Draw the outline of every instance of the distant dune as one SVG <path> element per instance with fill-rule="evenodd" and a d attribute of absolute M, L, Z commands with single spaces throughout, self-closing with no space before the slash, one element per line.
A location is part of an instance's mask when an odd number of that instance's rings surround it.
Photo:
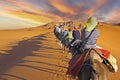
<path fill-rule="evenodd" d="M 7 50 L 5 49 L 10 48 L 9 46 L 10 44 L 10 46 L 18 43 L 19 41 L 28 39 L 34 36 L 35 36 L 46 33 L 47 32 L 48 32 L 47 28 L 48 30 L 48 27 L 41 26 L 37 26 L 39 27 L 31 28 L 18 29 L 12 30 L 0 30 L 0 37 L 1 35 L 0 39 L 0 43 L 1 47 L 0 45 L 0 50 Z"/>
<path fill-rule="evenodd" d="M 50 23 L 52 24 L 47 24 L 43 26 L 34 28 L 30 28 L 14 30 L 0 30 L 0 73 L 0 80 L 43 80 L 66 80 L 66 75 L 65 75 L 67 67 L 67 63 L 68 61 L 66 58 L 66 54 L 63 54 L 61 50 L 59 45 L 55 42 L 55 37 L 53 34 L 53 24 L 55 23 Z M 118 66 L 120 66 L 120 42 L 120 36 L 119 38 L 120 31 L 120 27 L 116 25 L 105 24 L 101 23 L 102 24 L 99 24 L 97 28 L 100 30 L 100 36 L 98 40 L 97 44 L 106 49 L 110 51 L 112 55 L 116 57 L 118 62 Z M 117 73 L 110 73 L 109 80 L 120 80 L 120 75 L 119 77 L 120 71 L 119 69 Z M 74 23 L 77 24 L 79 23 Z"/>

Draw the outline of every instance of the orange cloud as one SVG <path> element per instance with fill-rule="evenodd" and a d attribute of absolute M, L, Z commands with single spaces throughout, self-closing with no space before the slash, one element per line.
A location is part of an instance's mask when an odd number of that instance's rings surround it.
<path fill-rule="evenodd" d="M 10 7 L 3 7 L 4 12 L 3 10 L 2 13 L 3 11 L 5 15 L 6 14 L 10 16 L 13 16 L 13 19 L 15 17 L 16 18 L 20 18 L 28 20 L 35 21 L 39 23 L 40 22 L 47 23 L 52 21 L 53 20 L 47 17 L 34 14 L 32 14 L 22 11 L 15 9 L 14 9 Z"/>
<path fill-rule="evenodd" d="M 43 1 L 40 3 L 44 2 L 43 3 L 48 6 L 42 6 L 38 4 L 36 4 L 36 2 L 40 2 L 39 0 L 35 0 L 35 1 L 33 0 L 33 5 L 32 3 L 31 5 L 28 3 L 23 1 L 23 2 L 16 0 L 0 0 L 0 1 L 4 2 L 8 4 L 11 4 L 11 6 L 7 6 L 7 5 L 0 9 L 2 9 L 2 10 L 7 12 L 9 14 L 26 19 L 32 19 L 30 20 L 40 21 L 40 19 L 37 19 L 41 17 L 45 21 L 43 18 L 43 17 L 49 20 L 50 21 L 61 21 L 65 20 L 65 16 L 68 19 L 74 20 L 80 18 L 81 20 L 84 19 L 84 20 L 89 17 L 92 16 L 97 16 L 95 15 L 101 16 L 99 15 L 104 15 L 104 13 L 108 13 L 110 13 L 108 12 L 110 11 L 106 12 L 107 9 L 111 9 L 107 7 L 110 7 L 114 0 L 103 0 L 105 1 L 97 0 L 91 0 L 93 1 L 86 0 L 82 0 L 84 1 L 80 0 L 81 1 L 76 0 L 75 1 L 71 0 L 46 0 L 45 2 Z M 43 7 L 41 8 L 36 8 L 38 7 Z M 33 6 L 36 5 L 37 5 L 37 7 Z M 37 18 L 35 18 L 36 16 Z M 42 9 L 43 8 L 45 9 Z"/>
<path fill-rule="evenodd" d="M 93 16 L 97 14 L 100 14 L 96 12 L 98 11 L 96 10 L 99 10 L 99 8 L 104 6 L 113 2 L 113 0 L 103 0 L 105 1 L 98 0 L 94 0 L 94 5 L 93 5 L 87 10 L 81 12 L 89 17 L 92 16 Z M 89 6 L 89 3 L 86 3 L 86 6 L 88 4 Z M 102 13 L 102 12 L 101 11 L 101 13 Z"/>
<path fill-rule="evenodd" d="M 16 6 L 27 10 L 33 13 L 40 14 L 38 15 L 45 16 L 54 20 L 58 20 L 59 21 L 60 20 L 61 22 L 62 18 L 60 16 L 55 14 L 48 11 L 42 10 L 44 9 L 39 9 L 35 8 L 32 6 L 26 3 L 15 0 L 1 0 L 6 2 L 9 3 L 14 4 Z M 12 7 L 9 11 L 8 9 L 9 12 L 13 11 L 17 11 L 16 10 L 12 10 Z M 14 9 L 14 8 L 13 7 L 13 9 Z"/>
<path fill-rule="evenodd" d="M 115 11 L 112 11 L 112 14 L 108 17 L 110 18 L 108 18 L 110 22 L 115 23 L 120 23 L 120 15 L 119 17 L 120 11 L 118 7 Z"/>
<path fill-rule="evenodd" d="M 75 11 L 76 13 L 75 9 L 76 10 L 75 8 L 68 6 L 63 2 L 61 1 L 63 0 L 49 0 L 52 6 L 53 6 L 58 10 L 63 13 L 74 15 L 76 14 Z"/>

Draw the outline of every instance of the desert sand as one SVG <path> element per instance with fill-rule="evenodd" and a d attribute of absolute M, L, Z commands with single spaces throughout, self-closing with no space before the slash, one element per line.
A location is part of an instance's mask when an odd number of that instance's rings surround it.
<path fill-rule="evenodd" d="M 66 53 L 63 53 L 63 52 L 60 47 L 56 42 L 55 35 L 54 37 L 53 30 L 53 25 L 48 25 L 50 26 L 45 25 L 47 26 L 43 26 L 34 28 L 27 29 L 9 30 L 1 30 L 0 33 L 0 80 L 67 80 L 66 73 L 69 59 L 67 58 L 66 57 Z M 102 47 L 110 51 L 113 56 L 117 58 L 118 66 L 120 66 L 120 44 L 120 36 L 119 38 L 120 30 L 120 26 L 106 24 L 102 24 L 98 26 L 99 31 L 100 29 L 100 33 L 101 33 L 97 43 Z M 109 74 L 109 80 L 120 80 L 120 75 L 119 77 L 120 71 L 119 69 L 118 72 Z"/>

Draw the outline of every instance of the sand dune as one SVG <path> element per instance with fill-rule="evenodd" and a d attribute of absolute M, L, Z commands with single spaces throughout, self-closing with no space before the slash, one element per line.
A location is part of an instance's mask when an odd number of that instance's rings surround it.
<path fill-rule="evenodd" d="M 55 42 L 55 37 L 53 34 L 52 24 L 50 24 L 49 27 L 40 27 L 28 29 L 14 30 L 1 30 L 0 33 L 0 46 L 0 80 L 66 80 L 66 74 L 68 60 L 65 53 L 62 53 L 62 50 L 61 50 L 59 45 Z M 119 46 L 120 40 L 119 36 L 120 32 L 120 27 L 112 25 L 104 24 L 97 27 L 100 29 L 101 35 L 98 40 L 98 45 L 99 45 L 106 49 L 110 51 L 112 55 L 116 57 L 118 61 L 118 65 L 120 66 L 120 59 L 119 61 L 120 56 L 119 54 L 120 52 L 119 47 L 120 49 L 120 44 Z M 109 80 L 118 80 L 120 79 L 119 74 L 120 74 L 120 70 L 119 69 L 117 73 L 110 73 Z"/>
<path fill-rule="evenodd" d="M 120 67 L 120 58 L 119 60 L 120 56 L 120 48 L 119 50 L 120 46 L 119 43 L 120 45 L 120 36 L 119 38 L 120 30 L 120 26 L 106 24 L 102 24 L 104 25 L 102 26 L 97 27 L 101 30 L 100 31 L 101 34 L 98 40 L 98 44 L 104 48 L 105 49 L 109 50 L 110 51 L 112 55 L 116 57 L 118 62 L 118 67 Z M 119 73 L 120 75 L 120 71 L 119 69 L 117 73 L 110 73 L 110 75 L 109 80 L 119 80 L 120 78 Z"/>

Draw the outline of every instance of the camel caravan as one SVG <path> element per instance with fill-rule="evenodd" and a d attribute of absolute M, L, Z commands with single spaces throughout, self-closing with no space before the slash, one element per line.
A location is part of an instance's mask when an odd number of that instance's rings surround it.
<path fill-rule="evenodd" d="M 58 23 L 54 25 L 54 35 L 56 36 L 56 40 L 60 45 L 64 53 L 66 53 L 66 54 L 69 59 L 69 64 L 68 68 L 67 73 L 66 73 L 71 80 L 77 79 L 78 80 L 108 80 L 108 73 L 111 72 L 117 72 L 118 70 L 117 62 L 116 58 L 111 55 L 109 51 L 104 49 L 101 47 L 97 45 L 96 46 L 97 39 L 100 35 L 99 31 L 96 27 L 98 24 L 97 19 L 94 17 L 90 17 L 87 21 L 87 23 L 83 26 L 80 24 L 79 26 L 75 26 L 75 24 L 71 21 L 64 23 Z"/>

